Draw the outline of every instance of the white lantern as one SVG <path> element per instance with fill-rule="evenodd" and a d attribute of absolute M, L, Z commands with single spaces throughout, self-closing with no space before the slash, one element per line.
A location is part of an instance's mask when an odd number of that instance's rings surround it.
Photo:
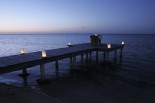
<path fill-rule="evenodd" d="M 46 56 L 46 51 L 42 51 L 42 57 L 45 58 Z"/>
<path fill-rule="evenodd" d="M 71 42 L 69 42 L 68 45 L 71 45 Z"/>
<path fill-rule="evenodd" d="M 107 44 L 107 48 L 111 48 L 111 44 Z"/>
<path fill-rule="evenodd" d="M 124 45 L 124 41 L 122 41 L 122 45 Z"/>
<path fill-rule="evenodd" d="M 95 36 L 98 36 L 98 34 L 95 34 Z"/>
<path fill-rule="evenodd" d="M 72 47 L 70 46 L 72 45 L 70 41 L 67 46 Z"/>
<path fill-rule="evenodd" d="M 21 56 L 22 55 L 25 54 L 24 49 L 25 48 L 21 48 L 20 51 Z"/>

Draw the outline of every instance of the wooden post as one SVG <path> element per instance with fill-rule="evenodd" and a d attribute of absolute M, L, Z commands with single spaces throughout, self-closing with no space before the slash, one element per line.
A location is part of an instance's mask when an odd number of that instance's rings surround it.
<path fill-rule="evenodd" d="M 89 53 L 90 59 L 91 62 L 92 60 L 92 52 Z"/>
<path fill-rule="evenodd" d="M 26 75 L 27 73 L 27 71 L 25 67 L 24 69 L 22 69 L 23 74 Z"/>
<path fill-rule="evenodd" d="M 27 69 L 25 68 L 23 69 L 22 70 L 22 74 L 18 74 L 21 78 L 22 76 L 23 81 L 23 85 L 26 86 L 28 85 L 27 78 L 28 75 L 29 77 L 29 73 L 27 73 Z"/>
<path fill-rule="evenodd" d="M 74 66 L 72 66 L 74 70 L 76 66 L 76 56 L 73 56 L 73 61 L 72 65 Z"/>
<path fill-rule="evenodd" d="M 109 61 L 109 52 L 107 50 L 106 55 L 106 61 Z"/>
<path fill-rule="evenodd" d="M 55 63 L 55 67 L 56 77 L 60 76 L 59 75 L 59 71 L 58 73 L 59 66 L 58 61 L 57 59 Z"/>
<path fill-rule="evenodd" d="M 40 64 L 40 77 L 41 81 L 44 81 L 45 79 L 45 69 L 44 64 Z"/>
<path fill-rule="evenodd" d="M 98 63 L 98 51 L 96 51 L 96 63 Z"/>
<path fill-rule="evenodd" d="M 121 47 L 120 52 L 120 63 L 122 63 L 122 53 L 123 49 Z"/>
<path fill-rule="evenodd" d="M 70 57 L 70 63 L 72 63 L 72 57 Z"/>
<path fill-rule="evenodd" d="M 23 84 L 24 86 L 28 86 L 28 84 L 27 77 L 23 77 Z"/>
<path fill-rule="evenodd" d="M 81 54 L 81 62 L 83 62 L 83 54 Z"/>
<path fill-rule="evenodd" d="M 27 69 L 25 68 L 22 69 L 22 74 L 19 74 L 19 76 L 24 78 L 25 77 L 29 76 L 31 74 L 27 73 Z"/>
<path fill-rule="evenodd" d="M 103 56 L 103 61 L 105 61 L 106 57 L 106 53 L 104 52 L 103 54 L 104 58 Z"/>
<path fill-rule="evenodd" d="M 117 50 L 115 50 L 114 53 L 114 62 L 116 65 L 117 61 Z"/>
<path fill-rule="evenodd" d="M 86 53 L 86 62 L 88 62 L 88 53 Z"/>

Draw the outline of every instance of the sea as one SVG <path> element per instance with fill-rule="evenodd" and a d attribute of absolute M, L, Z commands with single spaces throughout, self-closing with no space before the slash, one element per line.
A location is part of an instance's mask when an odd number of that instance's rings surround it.
<path fill-rule="evenodd" d="M 123 78 L 127 78 L 132 81 L 141 82 L 143 85 L 146 84 L 153 86 L 155 85 L 155 45 L 154 47 L 155 41 L 155 35 L 151 34 L 99 34 L 102 35 L 102 43 L 121 44 L 122 40 L 123 41 L 125 42 L 125 46 L 123 50 L 123 58 L 122 65 L 117 66 L 117 74 Z M 52 49 L 61 48 L 65 48 L 69 42 L 72 44 L 77 44 L 86 43 L 90 42 L 90 35 L 93 35 L 88 33 L 80 34 L 75 33 L 71 34 L 72 33 L 68 34 L 1 34 L 0 37 L 0 57 L 8 56 L 12 55 L 16 55 L 20 54 L 20 48 L 24 48 L 24 49 L 26 53 L 39 51 Z M 21 73 L 21 71 L 16 71 L 14 72 L 0 75 L 0 82 L 14 85 L 21 86 L 23 85 L 23 81 L 21 77 L 17 75 Z M 40 76 L 39 66 L 35 66 L 27 69 L 30 74 L 28 78 L 28 84 L 34 88 L 37 84 L 38 85 L 36 81 Z M 65 60 L 60 60 L 60 68 L 59 72 L 61 77 L 65 76 L 69 71 L 69 60 L 67 59 L 63 59 Z M 46 66 L 46 77 L 51 79 L 55 77 L 55 70 L 54 63 L 48 63 Z"/>

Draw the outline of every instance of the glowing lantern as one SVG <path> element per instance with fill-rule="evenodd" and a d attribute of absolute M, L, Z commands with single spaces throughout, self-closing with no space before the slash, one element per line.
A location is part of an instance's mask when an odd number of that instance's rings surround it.
<path fill-rule="evenodd" d="M 67 46 L 71 47 L 71 42 L 69 42 Z"/>
<path fill-rule="evenodd" d="M 122 45 L 124 45 L 124 41 L 122 41 Z"/>
<path fill-rule="evenodd" d="M 46 51 L 42 51 L 42 57 L 45 58 L 46 56 Z"/>
<path fill-rule="evenodd" d="M 98 34 L 93 34 L 96 36 L 98 36 Z"/>
<path fill-rule="evenodd" d="M 24 49 L 25 48 L 21 48 L 20 51 L 21 55 L 25 54 Z"/>
<path fill-rule="evenodd" d="M 107 44 L 107 48 L 111 48 L 111 44 Z"/>

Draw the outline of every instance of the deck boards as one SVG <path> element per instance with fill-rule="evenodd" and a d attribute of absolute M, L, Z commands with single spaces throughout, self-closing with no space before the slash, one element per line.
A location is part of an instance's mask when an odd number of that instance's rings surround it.
<path fill-rule="evenodd" d="M 42 58 L 41 53 L 41 51 L 29 53 L 27 53 L 23 55 L 15 55 L 3 57 L 0 57 L 0 74 L 1 74 L 17 70 L 34 66 L 39 65 L 43 63 L 46 63 L 62 59 L 67 58 L 74 56 L 79 55 L 90 52 L 95 51 L 111 51 L 122 48 L 125 46 L 118 44 L 112 44 L 112 48 L 108 49 L 106 45 L 107 44 L 103 44 L 99 46 L 93 46 L 89 43 L 85 43 L 83 44 L 77 44 L 70 47 L 54 49 L 50 50 L 46 50 L 47 57 L 46 58 Z"/>

